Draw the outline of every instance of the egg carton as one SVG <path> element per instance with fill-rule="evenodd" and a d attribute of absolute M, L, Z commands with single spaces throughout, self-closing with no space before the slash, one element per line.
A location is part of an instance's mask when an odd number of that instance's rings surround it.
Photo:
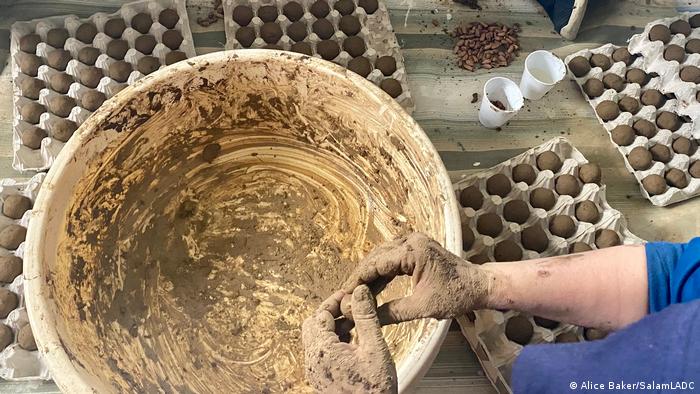
<path fill-rule="evenodd" d="M 59 125 L 69 125 L 71 129 L 80 126 L 93 112 L 80 106 L 85 94 L 94 90 L 102 93 L 108 99 L 125 87 L 145 76 L 137 68 L 138 61 L 147 55 L 135 49 L 136 39 L 143 35 L 152 35 L 156 43 L 149 55 L 157 58 L 162 68 L 166 63 L 166 57 L 172 50 L 163 43 L 163 34 L 169 30 L 178 30 L 183 38 L 178 50 L 188 58 L 196 55 L 184 0 L 162 0 L 148 1 L 144 0 L 126 4 L 113 14 L 97 13 L 83 20 L 74 15 L 55 16 L 15 23 L 11 27 L 10 50 L 12 67 L 14 120 L 13 125 L 13 168 L 19 171 L 43 171 L 50 167 L 65 144 L 71 133 L 58 133 Z M 105 24 L 113 18 L 122 18 L 126 26 L 119 39 L 124 40 L 128 46 L 123 60 L 131 65 L 132 70 L 125 80 L 118 81 L 109 77 L 109 67 L 118 60 L 107 55 L 107 48 L 115 39 L 105 33 Z M 20 59 L 27 55 L 20 50 L 20 38 L 33 33 L 39 34 L 41 41 L 32 55 L 38 56 L 42 63 L 35 75 L 25 75 L 20 66 Z M 48 110 L 49 101 L 56 96 L 64 96 L 75 100 L 69 113 L 56 115 Z M 48 65 L 47 57 L 54 49 L 65 49 L 71 57 L 64 70 L 58 70 Z M 49 83 L 52 76 L 63 71 L 73 79 L 66 93 L 52 90 Z M 64 28 L 69 33 L 62 48 L 55 48 L 46 42 L 48 32 L 55 28 Z M 138 13 L 151 14 L 152 24 L 146 33 L 142 34 L 131 26 L 131 20 Z M 77 29 L 84 23 L 90 23 L 96 27 L 97 33 L 90 43 L 85 43 L 76 38 Z M 32 119 L 23 119 L 20 109 L 32 102 L 41 104 L 44 109 L 37 122 Z M 93 46 L 100 53 L 93 65 L 86 65 L 78 60 L 78 52 L 85 46 Z M 174 9 L 180 18 L 173 28 L 169 29 L 158 22 L 160 12 L 166 9 Z M 79 77 L 93 66 L 102 71 L 102 76 L 96 86 L 85 86 Z M 24 145 L 22 137 L 34 131 L 37 126 L 47 134 L 36 148 Z M 39 91 L 38 97 L 23 88 L 30 78 L 36 78 L 43 82 L 44 87 Z"/>
<path fill-rule="evenodd" d="M 310 11 L 310 7 L 316 0 L 225 0 L 223 4 L 225 33 L 227 38 L 226 49 L 246 49 L 236 38 L 236 33 L 240 27 L 233 19 L 233 9 L 240 5 L 252 7 L 254 16 L 247 26 L 254 27 L 256 37 L 248 48 L 292 50 L 292 46 L 295 42 L 287 35 L 287 28 L 292 22 L 284 15 L 283 8 L 288 2 L 297 2 L 303 7 L 304 13 L 299 21 L 306 24 L 307 34 L 303 41 L 310 45 L 313 57 L 324 58 L 317 52 L 317 44 L 323 40 L 312 29 L 313 23 L 319 19 L 326 19 L 333 25 L 334 33 L 329 39 L 339 44 L 340 52 L 336 57 L 328 60 L 347 68 L 349 62 L 354 58 L 343 47 L 343 42 L 348 37 L 339 26 L 342 15 L 334 7 L 339 0 L 326 0 L 331 12 L 324 18 L 317 18 Z M 350 14 L 359 20 L 361 28 L 357 35 L 363 39 L 366 49 L 362 55 L 370 61 L 371 71 L 365 78 L 379 87 L 383 80 L 392 79 L 398 81 L 401 87 L 401 93 L 394 98 L 407 112 L 412 113 L 415 108 L 414 100 L 410 92 L 402 53 L 392 27 L 386 6 L 379 0 L 375 12 L 369 13 L 360 5 L 365 3 L 361 0 L 353 0 L 354 10 Z M 259 7 L 270 5 L 277 7 L 278 15 L 275 21 L 282 28 L 282 37 L 275 43 L 266 43 L 259 33 L 263 22 L 257 15 Z M 376 59 L 382 56 L 392 56 L 396 62 L 396 69 L 391 75 L 386 75 L 374 66 Z"/>
<path fill-rule="evenodd" d="M 686 21 L 693 15 L 686 13 L 675 17 L 658 20 L 647 24 L 643 32 L 633 36 L 629 42 L 628 50 L 633 56 L 633 62 L 629 66 L 622 61 L 614 62 L 607 71 L 595 66 L 585 75 L 577 77 L 571 72 L 572 76 L 579 85 L 585 97 L 593 108 L 599 121 L 609 133 L 610 139 L 625 159 L 626 167 L 636 178 L 640 186 L 641 193 L 655 205 L 664 206 L 688 199 L 700 194 L 700 179 L 693 177 L 689 171 L 690 167 L 700 156 L 697 151 L 689 155 L 675 152 L 672 146 L 673 142 L 680 137 L 685 137 L 694 142 L 700 137 L 700 103 L 698 99 L 700 88 L 698 84 L 681 80 L 680 71 L 687 66 L 700 67 L 700 53 L 686 54 L 682 62 L 665 60 L 663 54 L 665 47 L 672 44 L 683 46 L 691 39 L 700 39 L 700 28 L 691 29 L 691 33 L 687 36 L 680 34 L 673 35 L 666 46 L 660 41 L 650 41 L 648 37 L 650 28 L 658 24 L 668 26 L 675 21 L 681 20 Z M 607 89 L 598 97 L 589 97 L 584 88 L 585 82 L 592 78 L 601 79 L 607 75 L 614 74 L 624 79 L 628 70 L 635 68 L 644 71 L 648 76 L 647 83 L 643 86 L 637 83 L 626 83 L 619 92 L 613 89 Z M 670 159 L 666 162 L 654 161 L 649 169 L 637 171 L 631 166 L 627 156 L 631 150 L 638 147 L 649 148 L 657 144 L 665 145 L 670 150 Z M 656 133 L 651 139 L 638 134 L 629 145 L 620 145 L 613 140 L 611 132 L 616 126 L 623 125 L 631 126 L 639 119 L 646 119 L 657 127 Z M 664 193 L 652 194 L 647 191 L 641 182 L 649 175 L 658 175 L 663 178 L 668 171 L 674 168 L 680 170 L 684 175 L 688 185 L 681 188 L 668 184 Z M 596 109 L 601 102 L 608 100 L 616 102 L 625 97 L 632 97 L 640 103 L 640 109 L 637 113 L 622 112 L 615 119 L 605 122 Z M 580 55 L 589 60 L 593 54 L 601 54 L 610 58 L 613 52 L 620 47 L 611 44 L 607 44 L 598 48 L 581 50 L 566 57 L 565 62 L 568 66 L 572 59 Z M 677 115 L 683 123 L 677 131 L 660 128 L 655 119 L 662 112 L 669 112 Z M 661 107 L 641 104 L 640 97 L 647 90 L 657 90 L 667 98 Z"/>
<path fill-rule="evenodd" d="M 17 295 L 19 302 L 17 307 L 4 318 L 0 318 L 0 323 L 9 326 L 13 333 L 13 341 L 6 347 L 0 350 L 0 378 L 7 380 L 17 381 L 42 379 L 47 380 L 51 379 L 48 368 L 39 351 L 29 351 L 20 347 L 17 341 L 17 334 L 20 328 L 29 323 L 27 315 L 23 288 L 24 282 L 23 277 L 20 273 L 11 283 L 5 284 L 0 283 L 0 287 L 10 290 Z M 29 198 L 34 203 L 45 176 L 43 172 L 26 181 L 19 181 L 12 179 L 0 179 L 0 200 L 4 201 L 7 196 L 14 195 L 21 195 Z M 31 215 L 31 210 L 25 212 L 20 219 L 13 219 L 2 215 L 2 205 L 0 205 L 0 229 L 10 224 L 18 224 L 27 228 Z M 0 256 L 13 255 L 23 258 L 25 245 L 23 241 L 16 250 L 8 250 L 0 247 Z"/>
<path fill-rule="evenodd" d="M 479 208 L 461 206 L 460 214 L 464 241 L 462 257 L 479 264 L 489 261 L 497 261 L 494 252 L 496 245 L 507 240 L 514 241 L 521 250 L 523 260 L 568 254 L 572 245 L 581 241 L 596 250 L 596 235 L 599 230 L 612 230 L 617 234 L 621 244 L 640 244 L 645 242 L 630 232 L 622 214 L 610 206 L 606 199 L 606 186 L 601 183 L 584 183 L 579 176 L 579 167 L 588 162 L 584 156 L 564 138 L 558 137 L 480 173 L 459 180 L 453 186 L 459 201 L 461 191 L 475 186 L 480 192 L 484 200 Z M 463 332 L 496 390 L 501 393 L 511 393 L 510 382 L 512 365 L 525 344 L 583 341 L 592 338 L 599 331 L 539 318 L 524 313 L 513 311 L 479 310 L 457 319 Z M 526 249 L 521 240 L 522 230 L 538 225 L 547 235 L 548 246 L 540 252 Z M 530 211 L 529 217 L 521 224 L 507 221 L 503 215 L 504 206 L 509 202 L 519 199 L 525 201 Z M 565 238 L 550 233 L 549 222 L 556 214 L 570 217 L 576 226 L 572 236 Z M 482 215 L 496 213 L 502 222 L 502 231 L 496 236 L 481 235 L 477 229 L 477 221 Z M 555 188 L 556 179 L 563 174 L 572 175 L 579 181 L 580 192 L 576 197 L 558 194 Z M 555 197 L 555 202 L 551 209 L 533 208 L 529 201 L 529 195 L 535 188 L 543 188 L 551 191 Z M 506 196 L 490 195 L 487 191 L 487 181 L 496 174 L 503 174 L 510 180 L 511 190 Z M 599 220 L 593 223 L 578 220 L 575 213 L 576 206 L 583 201 L 593 201 L 599 213 Z M 551 170 L 539 170 L 535 160 L 542 152 L 554 152 L 562 161 L 561 167 L 556 173 Z M 514 183 L 511 170 L 518 164 L 527 164 L 533 167 L 536 177 L 530 186 L 525 182 Z M 532 330 L 531 334 L 525 333 L 518 343 L 506 335 L 506 328 L 510 319 L 521 319 L 526 332 Z"/>

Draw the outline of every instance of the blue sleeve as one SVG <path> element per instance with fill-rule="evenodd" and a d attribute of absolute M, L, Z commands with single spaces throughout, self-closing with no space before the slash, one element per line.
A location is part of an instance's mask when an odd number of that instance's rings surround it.
<path fill-rule="evenodd" d="M 568 344 L 550 344 L 526 346 L 516 360 L 513 368 L 512 383 L 514 393 L 563 393 L 572 391 L 597 392 L 592 384 L 603 384 L 605 390 L 611 390 L 610 382 L 617 383 L 645 384 L 620 391 L 631 392 L 668 392 L 662 388 L 650 389 L 646 384 L 656 383 L 694 382 L 691 390 L 700 389 L 700 300 L 687 303 L 673 305 L 658 313 L 652 314 L 633 324 L 598 341 Z"/>
<path fill-rule="evenodd" d="M 677 244 L 661 242 L 646 243 L 646 249 L 649 295 L 649 313 L 657 312 L 672 304 L 681 303 L 700 299 L 700 238 L 695 238 L 686 244 Z"/>

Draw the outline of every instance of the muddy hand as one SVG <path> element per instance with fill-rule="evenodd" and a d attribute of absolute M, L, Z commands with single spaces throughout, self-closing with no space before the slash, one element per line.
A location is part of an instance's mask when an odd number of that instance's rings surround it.
<path fill-rule="evenodd" d="M 379 246 L 364 258 L 342 288 L 346 293 L 341 305 L 343 314 L 350 319 L 353 315 L 353 306 L 349 295 L 359 285 L 366 284 L 374 290 L 379 290 L 398 275 L 410 275 L 414 286 L 412 295 L 387 302 L 379 307 L 378 315 L 382 325 L 429 317 L 441 319 L 455 317 L 484 306 L 490 288 L 490 276 L 478 266 L 467 262 L 447 251 L 435 241 L 420 233 L 415 233 Z"/>
<path fill-rule="evenodd" d="M 357 286 L 351 295 L 355 313 L 355 330 L 360 344 L 342 343 L 336 333 L 336 318 L 340 316 L 340 301 L 345 293 L 339 291 L 325 301 L 315 313 L 304 321 L 302 329 L 302 339 L 305 350 L 305 359 L 306 375 L 312 387 L 319 393 L 397 393 L 397 379 L 396 370 L 387 345 L 382 334 L 376 312 L 375 300 L 367 286 Z"/>

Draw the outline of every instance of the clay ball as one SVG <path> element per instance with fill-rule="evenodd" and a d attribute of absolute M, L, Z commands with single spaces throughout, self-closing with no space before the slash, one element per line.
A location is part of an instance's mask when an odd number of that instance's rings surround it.
<path fill-rule="evenodd" d="M 5 255 L 0 257 L 0 282 L 7 283 L 13 282 L 15 278 L 21 274 L 23 270 L 23 262 L 21 258 L 14 255 Z"/>
<path fill-rule="evenodd" d="M 608 74 L 603 77 L 602 81 L 605 87 L 609 89 L 613 89 L 618 92 L 622 91 L 625 87 L 625 83 L 624 79 L 619 76 L 615 74 Z"/>
<path fill-rule="evenodd" d="M 628 66 L 632 63 L 633 59 L 632 55 L 630 53 L 626 47 L 620 47 L 622 48 L 617 48 L 612 54 L 611 56 L 613 61 L 616 62 L 624 62 L 626 66 Z"/>
<path fill-rule="evenodd" d="M 23 105 L 20 109 L 20 114 L 23 120 L 28 123 L 33 124 L 38 124 L 40 120 L 40 115 L 46 112 L 45 107 L 37 102 L 32 101 Z"/>
<path fill-rule="evenodd" d="M 634 98 L 629 96 L 625 96 L 618 101 L 618 106 L 622 112 L 627 112 L 633 114 L 637 113 L 641 107 L 639 101 Z"/>
<path fill-rule="evenodd" d="M 595 246 L 599 249 L 616 246 L 622 244 L 618 234 L 614 231 L 609 229 L 602 229 L 596 231 L 595 236 Z"/>
<path fill-rule="evenodd" d="M 620 113 L 618 105 L 613 101 L 605 100 L 601 102 L 596 106 L 596 112 L 601 119 L 606 122 L 616 119 Z"/>
<path fill-rule="evenodd" d="M 177 50 L 180 46 L 183 40 L 182 34 L 177 30 L 168 30 L 163 33 L 162 37 L 162 41 L 165 46 L 172 50 Z M 264 24 L 261 28 L 260 32 L 264 40 L 265 37 L 265 29 L 267 24 Z M 277 25 L 276 25 L 279 32 L 279 37 L 283 36 L 282 35 L 281 28 Z"/>
<path fill-rule="evenodd" d="M 126 82 L 130 74 L 133 70 L 131 64 L 126 62 L 122 60 L 120 60 L 111 64 L 108 69 L 109 77 L 116 81 L 121 83 Z"/>
<path fill-rule="evenodd" d="M 4 227 L 0 232 L 0 246 L 8 250 L 14 250 L 18 248 L 21 243 L 25 240 L 26 232 L 26 228 L 20 225 L 15 224 L 11 224 Z"/>
<path fill-rule="evenodd" d="M 146 35 L 142 35 L 136 38 L 134 45 L 135 49 L 142 53 L 147 55 L 152 53 L 157 43 L 153 35 L 148 34 Z"/>
<path fill-rule="evenodd" d="M 399 82 L 395 79 L 391 78 L 387 78 L 380 83 L 380 88 L 390 95 L 393 99 L 397 97 L 402 93 L 402 88 Z"/>
<path fill-rule="evenodd" d="M 650 41 L 660 41 L 666 44 L 670 41 L 671 33 L 670 29 L 666 26 L 661 24 L 657 24 L 651 28 L 649 32 L 649 37 L 648 35 Z"/>
<path fill-rule="evenodd" d="M 4 349 L 12 343 L 13 339 L 13 334 L 11 329 L 9 326 L 0 323 L 0 351 L 4 350 Z"/>
<path fill-rule="evenodd" d="M 497 214 L 493 213 L 486 213 L 478 217 L 477 222 L 477 231 L 481 234 L 493 237 L 497 237 L 501 232 L 503 228 L 502 220 Z"/>
<path fill-rule="evenodd" d="M 564 332 L 560 334 L 555 338 L 555 343 L 574 343 L 579 341 L 577 334 L 572 332 Z"/>
<path fill-rule="evenodd" d="M 361 25 L 359 20 L 357 17 L 350 15 L 346 15 L 340 18 L 339 26 L 340 30 L 344 32 L 347 36 L 353 36 L 359 33 L 361 29 Z"/>
<path fill-rule="evenodd" d="M 304 54 L 310 56 L 312 56 L 313 53 L 311 45 L 305 42 L 298 42 L 294 44 L 290 47 L 290 51 Z M 349 65 L 348 68 L 350 68 Z"/>
<path fill-rule="evenodd" d="M 364 41 L 361 37 L 357 36 L 353 36 L 346 38 L 343 42 L 343 50 L 347 53 L 354 58 L 360 56 L 364 54 L 366 50 L 366 46 Z"/>
<path fill-rule="evenodd" d="M 89 111 L 94 111 L 98 109 L 106 99 L 105 95 L 101 92 L 93 90 L 90 90 L 82 94 L 80 98 L 80 106 L 85 109 Z"/>
<path fill-rule="evenodd" d="M 574 235 L 576 230 L 576 226 L 573 220 L 569 216 L 563 215 L 554 215 L 550 220 L 549 225 L 549 229 L 552 234 L 564 238 L 568 238 Z"/>
<path fill-rule="evenodd" d="M 528 319 L 521 315 L 510 318 L 506 323 L 505 332 L 506 337 L 511 341 L 523 346 L 529 343 L 532 338 L 534 331 L 532 325 Z"/>
<path fill-rule="evenodd" d="M 579 181 L 573 176 L 569 174 L 565 174 L 556 178 L 555 185 L 555 189 L 559 195 L 568 195 L 574 197 L 578 196 L 580 194 L 581 188 Z"/>
<path fill-rule="evenodd" d="M 159 69 L 160 63 L 159 59 L 153 56 L 145 56 L 138 60 L 137 66 L 137 70 L 143 74 L 147 75 Z"/>
<path fill-rule="evenodd" d="M 140 12 L 135 15 L 131 20 L 131 27 L 135 30 L 142 34 L 146 34 L 149 31 L 152 24 L 152 20 L 150 14 L 144 12 Z"/>
<path fill-rule="evenodd" d="M 599 67 L 603 70 L 601 71 L 606 71 L 611 67 L 612 63 L 611 59 L 607 56 L 602 54 L 593 54 L 590 59 L 589 61 L 592 67 Z"/>
<path fill-rule="evenodd" d="M 547 249 L 549 242 L 547 235 L 543 229 L 539 225 L 535 225 L 524 229 L 521 233 L 521 241 L 524 248 L 535 251 L 539 253 L 543 252 Z"/>
<path fill-rule="evenodd" d="M 525 201 L 519 200 L 511 200 L 504 205 L 503 212 L 504 217 L 506 221 L 522 224 L 526 222 L 530 215 L 530 211 L 528 205 Z"/>
<path fill-rule="evenodd" d="M 370 15 L 374 13 L 378 8 L 378 1 L 376 0 L 359 0 L 358 5 L 365 10 L 366 14 Z"/>
<path fill-rule="evenodd" d="M 627 146 L 633 143 L 636 136 L 633 128 L 627 125 L 617 125 L 611 132 L 611 137 L 614 142 L 618 145 L 623 146 Z"/>
<path fill-rule="evenodd" d="M 31 149 L 40 149 L 42 140 L 47 137 L 47 133 L 42 129 L 38 127 L 31 127 L 31 128 L 24 130 L 21 135 L 21 141 L 23 145 Z"/>
<path fill-rule="evenodd" d="M 665 50 L 663 55 L 665 60 L 672 61 L 676 61 L 682 63 L 685 57 L 685 50 L 684 48 L 674 44 L 667 46 Z"/>
<path fill-rule="evenodd" d="M 169 29 L 174 29 L 180 18 L 176 10 L 168 8 L 161 11 L 158 19 L 159 23 Z"/>
<path fill-rule="evenodd" d="M 676 168 L 673 168 L 666 172 L 665 177 L 667 184 L 674 187 L 681 189 L 687 187 L 689 182 L 684 172 Z"/>
<path fill-rule="evenodd" d="M 318 0 L 312 4 L 309 10 L 316 18 L 325 18 L 330 12 L 330 8 L 328 4 L 325 0 Z"/>
<path fill-rule="evenodd" d="M 489 257 L 484 253 L 480 253 L 469 257 L 467 260 L 472 263 L 478 265 L 483 264 L 490 261 Z"/>
<path fill-rule="evenodd" d="M 97 35 L 98 31 L 95 25 L 91 23 L 83 23 L 76 29 L 75 38 L 82 42 L 86 44 L 91 44 L 93 41 L 95 36 Z"/>
<path fill-rule="evenodd" d="M 68 63 L 72 58 L 70 52 L 63 49 L 56 49 L 50 52 L 49 52 L 46 58 L 47 64 L 51 67 L 59 71 L 63 71 L 67 68 Z"/>
<path fill-rule="evenodd" d="M 656 122 L 658 127 L 662 129 L 667 129 L 671 131 L 676 131 L 682 126 L 682 122 L 679 116 L 674 113 L 666 111 L 662 111 L 657 117 Z"/>
<path fill-rule="evenodd" d="M 341 15 L 347 15 L 352 14 L 355 9 L 354 1 L 350 0 L 338 0 L 334 5 L 334 9 L 338 11 Z"/>
<path fill-rule="evenodd" d="M 686 36 L 690 35 L 691 31 L 691 27 L 689 23 L 687 21 L 681 20 L 677 20 L 670 24 L 669 29 L 672 34 L 682 34 Z"/>
<path fill-rule="evenodd" d="M 510 193 L 511 189 L 511 184 L 509 178 L 503 174 L 495 174 L 488 179 L 486 185 L 487 192 L 491 195 L 497 195 L 501 197 L 506 197 Z"/>
<path fill-rule="evenodd" d="M 242 5 L 238 5 L 233 9 L 232 16 L 233 19 L 238 25 L 243 27 L 248 26 L 254 16 L 252 8 L 248 6 Z"/>
<path fill-rule="evenodd" d="M 372 67 L 370 61 L 366 57 L 360 56 L 352 59 L 348 62 L 348 69 L 358 74 L 363 77 L 367 77 L 370 73 L 372 71 Z"/>
<path fill-rule="evenodd" d="M 122 34 L 126 28 L 126 25 L 123 19 L 119 18 L 112 18 L 106 22 L 103 28 L 105 34 L 112 38 L 116 39 L 120 38 Z"/>
<path fill-rule="evenodd" d="M 556 153 L 549 151 L 545 151 L 537 156 L 536 161 L 537 167 L 541 170 L 549 170 L 555 173 L 559 171 L 562 165 L 562 161 Z"/>
<path fill-rule="evenodd" d="M 235 36 L 236 39 L 242 46 L 246 48 L 250 47 L 256 38 L 255 31 L 253 27 L 241 27 L 236 31 Z"/>
<path fill-rule="evenodd" d="M 689 170 L 688 171 L 693 178 L 700 178 L 700 161 L 695 161 L 689 166 Z"/>
<path fill-rule="evenodd" d="M 323 59 L 328 60 L 332 60 L 336 58 L 340 53 L 340 48 L 337 42 L 332 40 L 323 40 L 318 43 L 316 48 L 318 53 Z"/>
<path fill-rule="evenodd" d="M 479 210 L 483 203 L 483 195 L 481 191 L 475 186 L 471 186 L 462 190 L 459 197 L 460 203 L 462 207 L 469 207 L 475 210 Z"/>
<path fill-rule="evenodd" d="M 27 197 L 22 195 L 16 194 L 12 195 L 8 195 L 3 201 L 2 211 L 3 215 L 9 218 L 14 219 L 21 219 L 25 212 L 32 208 L 32 201 Z"/>
<path fill-rule="evenodd" d="M 165 63 L 166 65 L 170 65 L 186 59 L 187 59 L 187 55 L 184 52 L 180 51 L 172 51 L 165 55 Z"/>
<path fill-rule="evenodd" d="M 519 245 L 515 242 L 511 240 L 505 240 L 500 242 L 495 246 L 494 251 L 494 258 L 497 262 L 520 261 L 523 255 L 522 250 Z"/>
<path fill-rule="evenodd" d="M 519 164 L 514 167 L 512 171 L 512 177 L 513 181 L 517 183 L 522 182 L 527 183 L 525 184 L 530 185 L 536 180 L 536 174 L 534 169 L 531 165 L 522 163 L 524 164 Z"/>
<path fill-rule="evenodd" d="M 585 183 L 592 183 L 599 184 L 601 180 L 602 176 L 600 167 L 596 164 L 592 163 L 586 163 L 579 167 L 579 171 L 578 175 L 580 180 Z"/>
<path fill-rule="evenodd" d="M 69 36 L 68 31 L 64 28 L 53 28 L 48 31 L 46 35 L 46 43 L 51 46 L 55 48 L 63 48 L 65 42 Z"/>
<path fill-rule="evenodd" d="M 690 17 L 688 21 L 692 28 L 700 27 L 700 14 L 696 14 L 691 17 Z"/>
<path fill-rule="evenodd" d="M 296 42 L 300 42 L 306 38 L 307 34 L 307 27 L 305 23 L 300 21 L 298 21 L 288 25 L 286 33 L 291 39 Z"/>
<path fill-rule="evenodd" d="M 29 324 L 26 324 L 20 328 L 18 334 L 17 339 L 18 343 L 21 348 L 29 351 L 33 351 L 37 350 L 37 346 L 35 342 L 34 336 L 31 329 Z"/>
<path fill-rule="evenodd" d="M 46 86 L 42 80 L 36 78 L 30 77 L 22 80 L 19 85 L 21 91 L 23 96 L 34 100 L 39 99 L 40 91 Z"/>
<path fill-rule="evenodd" d="M 129 48 L 129 46 L 126 40 L 117 39 L 111 41 L 107 46 L 106 54 L 111 57 L 115 59 L 120 60 L 124 59 L 125 55 Z"/>
<path fill-rule="evenodd" d="M 651 105 L 657 108 L 661 108 L 666 102 L 666 97 L 659 91 L 655 89 L 651 89 L 643 92 L 640 98 L 643 105 Z"/>
<path fill-rule="evenodd" d="M 686 155 L 690 156 L 694 154 L 698 146 L 696 141 L 689 139 L 685 137 L 679 137 L 673 142 L 672 146 L 673 150 L 677 153 Z"/>
<path fill-rule="evenodd" d="M 82 84 L 89 88 L 93 88 L 93 89 L 97 87 L 100 81 L 103 76 L 102 70 L 99 68 L 93 66 L 89 66 L 84 69 L 80 72 L 79 79 Z"/>
<path fill-rule="evenodd" d="M 600 218 L 600 213 L 596 205 L 593 201 L 586 200 L 577 204 L 575 210 L 575 216 L 579 221 L 594 224 L 598 222 Z"/>
<path fill-rule="evenodd" d="M 69 90 L 71 85 L 74 81 L 73 77 L 65 72 L 57 73 L 52 75 L 49 79 L 49 84 L 51 89 L 59 93 L 66 94 Z"/>
<path fill-rule="evenodd" d="M 325 19 L 317 19 L 312 25 L 312 31 L 322 39 L 325 40 L 329 39 L 333 35 L 335 31 L 333 25 L 329 20 Z"/>
<path fill-rule="evenodd" d="M 382 56 L 377 59 L 375 63 L 375 67 L 381 71 L 383 75 L 388 76 L 392 75 L 396 71 L 397 67 L 396 61 L 394 57 L 390 56 Z"/>
<path fill-rule="evenodd" d="M 10 312 L 18 307 L 19 302 L 18 295 L 9 290 L 4 288 L 0 288 L 0 319 L 6 318 Z"/>
<path fill-rule="evenodd" d="M 78 53 L 78 60 L 82 63 L 91 66 L 95 64 L 97 59 L 101 53 L 97 48 L 87 46 L 80 49 Z"/>
<path fill-rule="evenodd" d="M 607 332 L 602 330 L 591 328 L 585 328 L 584 333 L 584 338 L 589 341 L 604 339 L 608 334 Z"/>
<path fill-rule="evenodd" d="M 272 5 L 261 6 L 259 9 L 258 7 L 257 16 L 264 22 L 274 22 L 277 18 L 278 14 L 278 10 L 276 6 Z"/>
<path fill-rule="evenodd" d="M 544 188 L 535 188 L 530 194 L 530 205 L 534 208 L 540 208 L 546 211 L 550 210 L 554 205 L 556 201 L 554 194 L 551 190 Z"/>
<path fill-rule="evenodd" d="M 596 78 L 589 78 L 583 85 L 583 91 L 587 94 L 589 98 L 593 98 L 598 97 L 602 95 L 605 89 L 605 87 L 602 81 Z"/>
<path fill-rule="evenodd" d="M 645 119 L 639 119 L 634 122 L 632 127 L 637 135 L 643 136 L 649 139 L 653 138 L 657 133 L 657 128 L 655 124 Z"/>
<path fill-rule="evenodd" d="M 680 72 L 680 76 L 681 80 L 686 81 L 684 82 L 700 83 L 700 68 L 690 65 L 682 68 Z"/>
<path fill-rule="evenodd" d="M 625 78 L 627 82 L 632 83 L 636 83 L 640 85 L 640 86 L 644 86 L 648 83 L 649 79 L 649 75 L 641 69 L 633 68 L 628 70 L 625 74 Z"/>
<path fill-rule="evenodd" d="M 569 253 L 579 253 L 592 250 L 591 246 L 583 242 L 575 242 L 569 246 Z"/>
<path fill-rule="evenodd" d="M 638 171 L 646 170 L 650 168 L 652 164 L 652 155 L 650 151 L 643 147 L 639 146 L 631 150 L 627 158 L 629 163 L 632 168 Z"/>
<path fill-rule="evenodd" d="M 53 123 L 50 127 L 49 132 L 52 138 L 56 139 L 62 142 L 67 142 L 73 134 L 77 128 L 77 126 L 74 122 L 67 119 L 59 119 Z"/>
<path fill-rule="evenodd" d="M 284 5 L 283 9 L 283 13 L 289 20 L 293 22 L 297 21 L 303 17 L 304 13 L 303 7 L 299 3 L 294 1 L 291 1 Z"/>
<path fill-rule="evenodd" d="M 569 68 L 574 75 L 579 78 L 584 76 L 591 70 L 591 66 L 589 62 L 585 57 L 581 56 L 576 56 L 568 64 Z"/>
<path fill-rule="evenodd" d="M 689 40 L 686 42 L 685 49 L 687 53 L 692 54 L 696 53 L 700 53 L 700 39 L 694 39 L 696 38 Z"/>
<path fill-rule="evenodd" d="M 642 184 L 645 190 L 651 195 L 659 195 L 664 193 L 667 189 L 667 185 L 665 179 L 659 175 L 655 174 L 651 174 L 646 177 L 642 180 Z"/>
<path fill-rule="evenodd" d="M 48 100 L 48 110 L 52 113 L 58 116 L 65 118 L 69 116 L 72 109 L 75 105 L 75 101 L 73 98 L 63 95 L 57 95 Z"/>
<path fill-rule="evenodd" d="M 33 33 L 23 36 L 19 41 L 19 46 L 21 51 L 28 53 L 35 54 L 37 45 L 41 42 L 41 38 L 38 34 Z"/>
<path fill-rule="evenodd" d="M 535 324 L 541 327 L 549 329 L 553 329 L 559 326 L 559 322 L 541 317 L 537 316 L 533 316 L 533 321 L 534 319 Z"/>
<path fill-rule="evenodd" d="M 466 223 L 462 223 L 461 227 L 462 233 L 462 247 L 464 251 L 468 251 L 472 246 L 474 242 L 475 238 L 473 232 L 469 226 L 468 223 L 464 222 Z"/>
<path fill-rule="evenodd" d="M 19 67 L 21 72 L 29 76 L 36 77 L 38 74 L 38 69 L 43 63 L 42 59 L 35 55 L 21 52 L 17 55 L 17 59 Z"/>

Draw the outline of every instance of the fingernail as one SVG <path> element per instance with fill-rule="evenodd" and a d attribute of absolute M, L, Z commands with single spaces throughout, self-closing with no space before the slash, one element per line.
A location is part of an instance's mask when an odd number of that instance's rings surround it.
<path fill-rule="evenodd" d="M 366 301 L 370 299 L 371 295 L 371 293 L 367 285 L 360 285 L 354 290 L 353 295 L 353 300 L 363 302 L 361 301 Z"/>

